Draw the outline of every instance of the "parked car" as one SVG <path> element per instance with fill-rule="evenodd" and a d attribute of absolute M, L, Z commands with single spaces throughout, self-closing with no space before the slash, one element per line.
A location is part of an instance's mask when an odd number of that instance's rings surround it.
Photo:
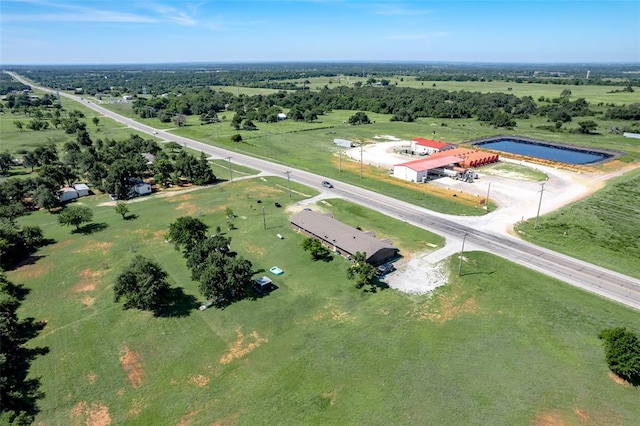
<path fill-rule="evenodd" d="M 396 270 L 395 266 L 391 263 L 386 263 L 384 264 L 379 266 L 376 271 L 376 275 L 380 277 L 392 272 Z"/>
<path fill-rule="evenodd" d="M 322 186 L 326 188 L 333 188 L 333 185 L 328 181 L 322 181 Z"/>

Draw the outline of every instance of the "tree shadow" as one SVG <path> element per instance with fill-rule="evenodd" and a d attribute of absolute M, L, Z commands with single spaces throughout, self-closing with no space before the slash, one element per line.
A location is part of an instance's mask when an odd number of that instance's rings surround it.
<path fill-rule="evenodd" d="M 390 288 L 388 284 L 381 280 L 377 278 L 376 278 L 369 283 L 369 288 L 365 288 L 363 291 L 367 293 L 377 293 L 378 290 L 382 291 L 386 290 Z"/>
<path fill-rule="evenodd" d="M 486 271 L 482 271 L 480 270 L 478 271 L 464 272 L 464 271 L 459 275 L 462 276 L 481 275 L 491 275 L 497 272 L 497 270 Z"/>
<path fill-rule="evenodd" d="M 134 220 L 138 219 L 139 215 L 135 214 L 126 215 L 126 216 L 122 218 L 127 221 Z"/>
<path fill-rule="evenodd" d="M 104 230 L 108 228 L 110 226 L 106 223 L 90 223 L 78 229 L 74 230 L 70 233 L 75 234 L 90 235 Z"/>
<path fill-rule="evenodd" d="M 6 271 L 10 271 L 15 270 L 20 267 L 35 264 L 39 260 L 47 256 L 43 255 L 30 255 L 25 258 L 11 263 L 0 263 L 0 266 Z"/>
<path fill-rule="evenodd" d="M 161 307 L 154 312 L 154 316 L 159 317 L 186 317 L 190 315 L 192 311 L 196 309 L 199 305 L 196 298 L 192 295 L 185 293 L 182 287 L 178 287 L 176 288 L 171 288 L 170 293 L 168 297 L 170 301 L 169 304 Z"/>

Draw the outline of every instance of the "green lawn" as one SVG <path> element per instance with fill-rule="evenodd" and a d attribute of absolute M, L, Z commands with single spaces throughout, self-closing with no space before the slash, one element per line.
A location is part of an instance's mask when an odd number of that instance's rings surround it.
<path fill-rule="evenodd" d="M 456 275 L 458 260 L 452 257 L 450 282 L 430 296 L 410 296 L 389 289 L 370 294 L 357 289 L 344 277 L 349 263 L 338 256 L 329 262 L 313 262 L 300 246 L 303 237 L 291 230 L 286 212 L 289 201 L 286 178 L 254 178 L 165 198 L 151 198 L 128 205 L 135 219 L 124 220 L 110 207 L 98 206 L 108 198 L 99 195 L 79 200 L 95 210 L 94 221 L 104 228 L 88 236 L 58 226 L 56 216 L 41 211 L 19 219 L 22 224 L 39 224 L 56 243 L 41 249 L 35 262 L 8 273 L 9 279 L 32 289 L 19 314 L 49 321 L 44 331 L 31 343 L 50 347 L 50 353 L 35 360 L 31 374 L 42 377 L 43 400 L 36 425 L 81 424 L 111 419 L 111 424 L 404 424 L 531 424 L 544 417 L 564 424 L 579 424 L 584 413 L 597 425 L 615 421 L 632 425 L 640 416 L 639 389 L 622 386 L 610 379 L 597 332 L 604 327 L 622 325 L 639 332 L 638 312 L 584 292 L 488 254 L 466 253 L 462 277 Z M 239 302 L 223 310 L 192 311 L 184 317 L 155 318 L 140 311 L 125 311 L 113 301 L 113 280 L 136 253 L 156 259 L 168 271 L 172 283 L 201 300 L 182 258 L 162 236 L 169 223 L 183 215 L 194 215 L 212 227 L 224 225 L 224 208 L 231 207 L 237 216 L 235 230 L 228 231 L 233 249 L 264 271 L 277 264 L 285 273 L 272 279 L 279 288 L 267 297 Z M 359 224 L 406 247 L 422 249 L 421 241 L 439 244 L 441 240 L 429 233 L 341 201 L 331 200 L 329 208 L 339 219 Z M 292 203 L 317 194 L 314 190 L 292 183 Z M 285 208 L 272 207 L 279 200 Z"/>
<path fill-rule="evenodd" d="M 640 210 L 637 205 L 640 194 L 640 168 L 608 183 L 606 188 L 587 198 L 572 204 L 548 215 L 542 216 L 537 229 L 533 229 L 534 223 L 519 223 L 515 228 L 523 238 L 537 244 L 634 277 L 640 278 Z"/>

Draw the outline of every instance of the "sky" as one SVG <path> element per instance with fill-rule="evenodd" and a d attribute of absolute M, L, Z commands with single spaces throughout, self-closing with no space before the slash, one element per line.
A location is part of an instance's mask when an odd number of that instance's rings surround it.
<path fill-rule="evenodd" d="M 640 63 L 640 0 L 610 1 L 559 0 L 463 1 L 420 1 L 294 0 L 284 1 L 260 0 L 0 0 L 0 64 L 123 64 L 200 62 L 223 63 L 254 62 L 395 62 L 572 63 Z"/>

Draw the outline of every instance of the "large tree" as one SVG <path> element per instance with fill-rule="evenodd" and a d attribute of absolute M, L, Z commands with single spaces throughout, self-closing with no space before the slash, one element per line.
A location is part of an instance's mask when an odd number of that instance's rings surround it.
<path fill-rule="evenodd" d="M 207 258 L 207 262 L 206 266 L 200 275 L 200 280 L 199 291 L 206 298 L 213 301 L 216 306 L 220 307 L 225 306 L 235 300 L 239 300 L 246 296 L 247 292 L 251 285 L 251 279 L 253 274 L 251 262 L 239 256 L 231 257 L 219 252 L 216 252 Z"/>
<path fill-rule="evenodd" d="M 125 299 L 124 305 L 125 309 L 134 308 L 142 310 L 148 310 L 157 313 L 165 306 L 169 303 L 171 296 L 171 288 L 167 280 L 167 274 L 159 264 L 140 255 L 136 256 L 126 269 L 117 277 L 114 289 L 114 300 L 118 303 L 121 299 Z"/>
<path fill-rule="evenodd" d="M 48 353 L 48 348 L 27 346 L 28 342 L 37 336 L 45 323 L 36 323 L 33 318 L 19 319 L 17 313 L 26 290 L 13 284 L 0 271 L 0 335 L 1 339 L 0 350 L 0 424 L 19 426 L 32 424 L 35 415 L 38 411 L 37 400 L 43 396 L 38 378 L 27 378 L 32 361 L 38 356 Z"/>
<path fill-rule="evenodd" d="M 226 256 L 230 251 L 230 246 L 231 238 L 225 236 L 220 234 L 216 234 L 200 241 L 188 252 L 187 259 L 187 266 L 192 272 L 192 279 L 198 281 L 204 269 L 206 269 L 209 262 L 209 257 L 216 253 L 220 253 Z"/>
<path fill-rule="evenodd" d="M 91 221 L 93 217 L 93 211 L 89 207 L 81 206 L 69 206 L 62 211 L 59 215 L 58 220 L 61 225 L 70 226 L 75 226 L 78 231 L 81 225 Z"/>
<path fill-rule="evenodd" d="M 640 341 L 635 334 L 623 327 L 603 329 L 597 336 L 604 341 L 606 359 L 611 371 L 634 384 L 640 384 Z"/>
<path fill-rule="evenodd" d="M 352 258 L 353 263 L 347 270 L 347 278 L 356 281 L 356 287 L 361 288 L 367 285 L 371 285 L 375 277 L 376 269 L 366 261 L 367 258 L 366 253 L 360 252 L 356 252 Z"/>
<path fill-rule="evenodd" d="M 172 242 L 176 250 L 183 249 L 185 254 L 190 252 L 198 243 L 206 238 L 208 226 L 198 219 L 188 216 L 184 216 L 176 219 L 176 221 L 170 224 L 167 236 L 168 240 Z"/>

